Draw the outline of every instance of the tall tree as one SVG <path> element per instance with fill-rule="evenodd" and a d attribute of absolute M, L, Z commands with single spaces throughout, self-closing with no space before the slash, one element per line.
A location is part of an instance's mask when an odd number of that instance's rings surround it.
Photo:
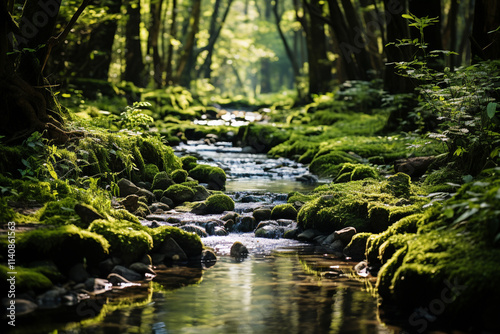
<path fill-rule="evenodd" d="M 189 20 L 189 31 L 186 37 L 180 57 L 176 71 L 175 80 L 174 82 L 183 86 L 189 86 L 191 79 L 190 72 L 191 68 L 189 68 L 188 64 L 191 60 L 192 63 L 194 49 L 196 45 L 196 36 L 199 30 L 199 25 L 201 13 L 201 0 L 193 0 L 191 14 Z"/>
<path fill-rule="evenodd" d="M 171 20 L 169 32 L 170 37 L 169 40 L 167 53 L 165 63 L 166 81 L 165 79 L 167 85 L 171 85 L 174 84 L 174 72 L 173 68 L 174 48 L 174 42 L 177 38 L 177 13 L 178 9 L 177 4 L 177 0 L 172 0 L 171 11 Z"/>
<path fill-rule="evenodd" d="M 474 21 L 473 25 L 472 42 L 472 56 L 477 58 L 473 60 L 481 59 L 483 60 L 490 59 L 500 59 L 500 2 L 493 0 L 476 0 L 475 5 Z"/>
<path fill-rule="evenodd" d="M 163 0 L 151 0 L 150 6 L 151 22 L 149 29 L 148 44 L 148 53 L 152 54 L 153 62 L 154 82 L 155 86 L 159 88 L 163 86 L 163 63 L 160 55 L 159 44 L 159 37 L 161 30 L 162 20 Z"/>
<path fill-rule="evenodd" d="M 91 29 L 88 41 L 80 48 L 78 48 L 75 61 L 75 67 L 77 70 L 78 76 L 102 80 L 107 80 L 109 76 L 109 72 L 112 56 L 112 48 L 118 24 L 117 14 L 119 16 L 122 0 L 107 0 L 102 3 L 106 8 L 107 17 L 102 21 L 98 23 Z"/>
<path fill-rule="evenodd" d="M 145 87 L 147 84 L 147 80 L 145 76 L 145 69 L 141 45 L 140 34 L 141 17 L 140 4 L 140 0 L 128 0 L 127 7 L 127 12 L 128 18 L 125 29 L 126 39 L 125 59 L 126 63 L 125 70 L 122 77 L 123 80 L 132 82 L 139 87 Z"/>
<path fill-rule="evenodd" d="M 10 10 L 14 7 L 7 7 L 6 1 L 0 2 L 0 131 L 0 135 L 5 136 L 8 142 L 15 142 L 25 138 L 35 131 L 39 131 L 49 138 L 59 142 L 65 142 L 70 134 L 62 129 L 59 105 L 43 73 L 52 49 L 65 39 L 74 24 L 90 1 L 84 0 L 81 6 L 61 33 L 55 37 L 52 36 L 60 7 L 60 2 L 28 1 L 24 4 L 20 27 L 13 19 Z"/>
<path fill-rule="evenodd" d="M 332 69 L 332 65 L 327 56 L 327 39 L 325 29 L 325 23 L 323 15 L 324 11 L 324 2 L 319 0 L 310 0 L 312 1 L 303 0 L 306 9 L 303 16 L 298 15 L 297 17 L 302 25 L 306 33 L 306 37 L 309 69 L 308 73 L 309 81 L 309 95 L 325 93 L 331 89 Z"/>

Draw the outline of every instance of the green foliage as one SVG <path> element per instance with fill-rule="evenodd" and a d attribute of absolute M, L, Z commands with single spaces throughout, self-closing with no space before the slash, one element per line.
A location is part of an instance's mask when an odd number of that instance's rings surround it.
<path fill-rule="evenodd" d="M 324 155 L 317 154 L 309 166 L 309 170 L 314 174 L 321 176 L 326 176 L 330 177 L 335 176 L 339 173 L 342 164 L 347 163 L 354 163 L 359 162 L 357 158 L 345 152 L 341 151 L 333 151 Z"/>
<path fill-rule="evenodd" d="M 205 203 L 207 207 L 207 212 L 209 213 L 218 214 L 222 213 L 226 211 L 230 211 L 234 210 L 235 204 L 233 200 L 228 196 L 224 194 L 215 194 L 210 196 L 206 199 Z"/>
<path fill-rule="evenodd" d="M 144 113 L 144 109 L 152 107 L 151 103 L 145 102 L 134 102 L 132 107 L 128 106 L 126 107 L 125 111 L 120 114 L 120 118 L 119 122 L 121 129 L 126 129 L 140 131 L 147 131 L 151 125 L 154 121 L 153 117 Z"/>
<path fill-rule="evenodd" d="M 72 224 L 76 225 L 80 227 L 86 228 L 86 226 L 80 226 L 80 218 L 75 212 L 74 208 L 77 203 L 76 199 L 69 197 L 63 199 L 58 201 L 51 201 L 46 203 L 43 208 L 39 210 L 37 214 L 40 222 L 44 223 L 48 225 L 67 225 Z"/>

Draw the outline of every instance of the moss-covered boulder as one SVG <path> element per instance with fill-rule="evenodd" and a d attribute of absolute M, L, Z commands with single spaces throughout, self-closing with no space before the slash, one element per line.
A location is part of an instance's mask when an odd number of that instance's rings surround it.
<path fill-rule="evenodd" d="M 387 183 L 382 190 L 391 194 L 396 197 L 404 197 L 406 198 L 410 196 L 411 192 L 411 181 L 410 177 L 406 174 L 402 173 L 398 173 L 391 176 L 387 179 Z"/>
<path fill-rule="evenodd" d="M 155 175 L 157 175 L 160 171 L 157 165 L 149 163 L 151 164 L 145 164 L 144 177 L 144 181 L 150 182 L 152 183 L 154 179 Z"/>
<path fill-rule="evenodd" d="M 198 165 L 189 171 L 189 176 L 202 183 L 208 184 L 208 188 L 214 190 L 224 190 L 225 188 L 226 176 L 225 172 L 221 168 L 207 165 Z"/>
<path fill-rule="evenodd" d="M 152 252 L 157 252 L 165 240 L 172 238 L 179 245 L 189 258 L 200 256 L 203 249 L 203 245 L 199 236 L 193 233 L 188 232 L 176 227 L 168 226 L 161 226 L 156 228 L 148 230 L 153 240 L 153 247 Z"/>
<path fill-rule="evenodd" d="M 85 258 L 88 263 L 96 263 L 104 259 L 109 253 L 110 244 L 103 236 L 88 230 L 81 229 L 73 225 L 66 225 L 55 228 L 46 228 L 33 230 L 19 235 L 16 244 L 16 254 L 21 260 L 30 261 L 49 259 L 53 260 L 59 264 L 65 265 L 83 262 Z"/>
<path fill-rule="evenodd" d="M 182 169 L 188 171 L 189 171 L 197 166 L 197 158 L 193 156 L 185 156 L 181 158 L 180 158 L 182 165 Z"/>
<path fill-rule="evenodd" d="M 211 213 L 216 214 L 222 213 L 226 211 L 233 211 L 235 206 L 235 204 L 233 200 L 228 196 L 224 194 L 215 194 L 210 196 L 206 199 L 205 203 L 207 207 L 207 213 Z"/>
<path fill-rule="evenodd" d="M 6 266 L 0 264 L 0 286 L 6 293 L 11 290 L 11 284 L 16 295 L 28 292 L 42 292 L 51 288 L 53 284 L 49 278 L 35 268 L 36 269 L 17 266 L 15 267 L 15 275 L 8 274 L 13 271 Z M 15 280 L 10 280 L 14 275 Z"/>
<path fill-rule="evenodd" d="M 110 254 L 120 258 L 126 263 L 131 263 L 139 260 L 153 248 L 153 241 L 150 235 L 146 232 L 146 228 L 141 225 L 126 221 L 122 221 L 96 220 L 90 225 L 89 230 L 102 236 L 110 243 Z"/>
<path fill-rule="evenodd" d="M 179 184 L 180 183 L 186 182 L 187 176 L 188 176 L 188 172 L 186 170 L 180 169 L 175 169 L 171 174 L 171 178 L 174 182 Z"/>
<path fill-rule="evenodd" d="M 186 186 L 179 184 L 175 184 L 168 187 L 168 189 L 164 192 L 164 196 L 165 196 L 171 199 L 177 204 L 181 204 L 181 203 L 193 200 L 195 193 L 192 189 Z"/>
<path fill-rule="evenodd" d="M 354 235 L 348 245 L 344 248 L 343 252 L 345 256 L 357 261 L 363 260 L 365 257 L 365 253 L 368 240 L 372 233 L 362 232 L 363 233 L 358 233 Z"/>
<path fill-rule="evenodd" d="M 282 219 L 287 219 L 296 220 L 297 218 L 297 211 L 295 207 L 291 204 L 288 203 L 284 204 L 279 204 L 275 206 L 272 210 L 271 215 L 271 219 L 275 220 Z"/>
<path fill-rule="evenodd" d="M 379 179 L 379 174 L 376 168 L 367 165 L 361 164 L 344 163 L 341 168 L 334 182 L 346 182 L 366 179 L 368 178 Z"/>
<path fill-rule="evenodd" d="M 167 172 L 158 172 L 154 177 L 152 185 L 152 189 L 155 190 L 159 189 L 162 190 L 167 190 L 170 186 L 174 184 L 174 181 L 172 180 Z"/>
<path fill-rule="evenodd" d="M 319 176 L 330 177 L 334 177 L 338 175 L 344 163 L 351 163 L 353 164 L 359 162 L 357 158 L 352 155 L 342 151 L 332 151 L 325 154 L 320 155 L 316 155 L 309 165 L 310 172 Z"/>

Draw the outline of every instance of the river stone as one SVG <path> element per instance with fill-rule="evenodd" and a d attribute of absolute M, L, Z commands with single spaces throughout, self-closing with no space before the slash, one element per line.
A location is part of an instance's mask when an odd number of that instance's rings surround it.
<path fill-rule="evenodd" d="M 207 213 L 208 208 L 206 204 L 207 203 L 201 202 L 196 202 L 198 203 L 194 203 L 194 204 L 190 211 L 191 213 L 199 215 L 203 215 Z"/>
<path fill-rule="evenodd" d="M 227 236 L 229 234 L 225 228 L 220 226 L 216 226 L 214 230 L 214 235 L 217 236 Z"/>
<path fill-rule="evenodd" d="M 99 278 L 95 278 L 91 277 L 86 280 L 84 284 L 87 291 L 90 291 L 96 293 L 100 293 L 110 289 L 110 287 L 111 283 L 106 279 Z"/>
<path fill-rule="evenodd" d="M 184 262 L 188 260 L 188 258 L 185 252 L 184 251 L 173 238 L 168 238 L 160 245 L 159 252 L 163 254 L 165 254 L 165 259 L 172 261 L 179 261 Z"/>
<path fill-rule="evenodd" d="M 230 256 L 238 259 L 247 257 L 249 252 L 248 251 L 248 250 L 241 242 L 237 241 L 235 242 L 234 242 L 230 250 Z"/>
<path fill-rule="evenodd" d="M 334 232 L 333 234 L 336 240 L 341 240 L 344 245 L 348 245 L 350 242 L 353 236 L 357 233 L 355 228 L 353 227 L 346 227 L 342 229 Z"/>
<path fill-rule="evenodd" d="M 54 286 L 53 288 L 38 296 L 37 297 L 37 303 L 38 305 L 46 308 L 50 308 L 57 307 L 60 305 L 62 296 L 68 292 L 65 288 Z"/>
<path fill-rule="evenodd" d="M 156 274 L 151 265 L 148 265 L 144 263 L 140 262 L 134 262 L 136 263 L 132 263 L 129 267 L 129 269 L 134 271 L 145 276 L 147 276 L 146 275 L 150 277 L 152 276 L 156 276 Z"/>
<path fill-rule="evenodd" d="M 235 227 L 235 223 L 234 220 L 230 219 L 228 220 L 224 223 L 224 228 L 228 231 L 233 231 L 234 227 Z"/>
<path fill-rule="evenodd" d="M 227 213 L 219 219 L 226 221 L 231 220 L 236 221 L 236 219 L 239 215 L 235 212 L 232 211 Z"/>
<path fill-rule="evenodd" d="M 297 237 L 299 240 L 308 241 L 310 242 L 314 240 L 314 238 L 321 234 L 321 232 L 315 229 L 307 229 L 298 235 Z"/>
<path fill-rule="evenodd" d="M 84 263 L 77 263 L 70 268 L 68 272 L 68 278 L 73 281 L 77 283 L 82 283 L 86 281 L 90 276 L 88 272 L 86 270 L 83 264 Z"/>
<path fill-rule="evenodd" d="M 155 195 L 150 191 L 142 188 L 139 188 L 136 194 L 140 197 L 144 197 L 143 196 L 147 198 L 147 204 L 151 204 L 153 203 L 155 199 Z"/>
<path fill-rule="evenodd" d="M 131 194 L 131 195 L 126 196 L 123 200 L 119 201 L 119 205 L 120 203 L 127 211 L 131 212 L 135 212 L 139 207 L 140 206 L 139 201 L 139 196 L 135 194 Z"/>
<path fill-rule="evenodd" d="M 238 225 L 238 230 L 242 232 L 250 232 L 255 230 L 257 224 L 255 218 L 252 216 L 243 216 L 241 219 L 240 223 Z"/>
<path fill-rule="evenodd" d="M 366 243 L 366 239 L 359 238 L 355 238 L 344 248 L 343 252 L 345 256 L 358 261 L 365 259 Z"/>
<path fill-rule="evenodd" d="M 114 286 L 120 285 L 123 284 L 127 284 L 131 283 L 131 281 L 126 279 L 126 278 L 116 273 L 110 273 L 107 278 L 110 283 Z"/>
<path fill-rule="evenodd" d="M 208 249 L 204 249 L 202 252 L 201 258 L 201 262 L 208 263 L 216 262 L 217 261 L 217 257 L 215 253 L 212 250 Z"/>
<path fill-rule="evenodd" d="M 159 202 L 155 203 L 153 203 L 149 208 L 152 213 L 156 213 L 160 214 L 166 211 L 170 211 L 170 207 L 166 204 Z"/>
<path fill-rule="evenodd" d="M 205 187 L 201 186 L 196 186 L 192 188 L 195 192 L 195 194 L 192 200 L 195 201 L 203 201 L 207 199 L 210 195 L 210 194 Z"/>
<path fill-rule="evenodd" d="M 181 229 L 185 231 L 194 233 L 201 237 L 207 237 L 208 235 L 204 229 L 198 226 L 192 224 L 188 224 L 186 225 L 180 226 Z"/>
<path fill-rule="evenodd" d="M 396 160 L 394 163 L 394 168 L 395 172 L 401 172 L 413 177 L 423 176 L 427 170 L 430 165 L 437 159 L 433 156 L 428 156 L 426 157 L 415 157 L 404 159 Z"/>
<path fill-rule="evenodd" d="M 117 184 L 119 188 L 119 193 L 121 197 L 125 197 L 129 195 L 136 194 L 137 194 L 140 188 L 138 187 L 133 183 L 129 180 L 123 178 L 119 180 Z"/>
<path fill-rule="evenodd" d="M 255 236 L 258 237 L 273 239 L 277 239 L 281 237 L 284 233 L 284 227 L 276 225 L 267 225 L 265 226 L 260 228 L 255 231 Z"/>
<path fill-rule="evenodd" d="M 342 252 L 345 246 L 345 245 L 342 241 L 337 239 L 338 240 L 334 240 L 333 243 L 330 244 L 329 248 L 333 251 L 338 252 Z"/>
<path fill-rule="evenodd" d="M 160 200 L 160 202 L 165 204 L 169 206 L 169 207 L 173 207 L 174 206 L 174 202 L 169 198 L 165 196 L 162 196 Z"/>
<path fill-rule="evenodd" d="M 255 219 L 257 223 L 263 221 L 269 220 L 271 217 L 271 209 L 265 208 L 258 208 L 253 211 L 253 216 Z"/>
<path fill-rule="evenodd" d="M 294 220 L 288 219 L 278 219 L 277 221 L 278 225 L 283 226 L 291 226 L 295 224 L 296 222 Z"/>
<path fill-rule="evenodd" d="M 209 236 L 210 235 L 214 235 L 215 233 L 215 228 L 216 226 L 215 222 L 211 221 L 205 224 L 205 229 Z"/>
<path fill-rule="evenodd" d="M 85 226 L 89 226 L 94 220 L 103 219 L 105 218 L 98 213 L 91 207 L 87 205 L 77 203 L 74 208 L 74 209 L 77 214 L 81 219 L 81 221 Z"/>
<path fill-rule="evenodd" d="M 266 226 L 271 225 L 278 226 L 278 223 L 276 221 L 272 220 L 264 220 L 266 221 L 262 221 L 256 226 L 256 230 L 257 230 Z"/>
<path fill-rule="evenodd" d="M 137 281 L 142 279 L 142 275 L 121 265 L 117 265 L 112 269 L 111 274 L 115 274 L 119 275 L 129 281 Z"/>
<path fill-rule="evenodd" d="M 109 274 L 116 265 L 121 264 L 121 262 L 119 258 L 115 257 L 110 257 L 112 258 L 107 258 L 107 259 L 103 261 L 98 264 L 99 270 L 105 275 Z"/>
<path fill-rule="evenodd" d="M 307 184 L 316 184 L 319 180 L 317 176 L 312 174 L 304 174 L 295 178 L 297 182 L 298 181 Z"/>

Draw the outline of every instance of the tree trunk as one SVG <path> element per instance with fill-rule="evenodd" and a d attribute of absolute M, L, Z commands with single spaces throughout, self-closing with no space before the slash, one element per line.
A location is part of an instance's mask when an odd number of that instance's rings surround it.
<path fill-rule="evenodd" d="M 145 70 L 142 53 L 140 37 L 140 27 L 141 21 L 140 4 L 140 0 L 129 0 L 127 4 L 127 13 L 129 17 L 125 27 L 126 41 L 126 45 L 125 58 L 126 64 L 122 79 L 133 83 L 138 87 L 145 87 L 147 84 L 147 80 L 145 77 Z"/>
<path fill-rule="evenodd" d="M 332 66 L 327 57 L 327 42 L 325 30 L 325 24 L 320 13 L 323 13 L 323 5 L 321 0 L 313 0 L 309 3 L 305 0 L 304 0 L 307 10 L 307 24 L 304 28 L 306 32 L 306 37 L 308 54 L 309 74 L 309 95 L 325 93 L 329 91 L 332 77 Z"/>
<path fill-rule="evenodd" d="M 394 63 L 398 62 L 411 60 L 412 56 L 412 51 L 410 47 L 397 47 L 393 45 L 389 45 L 385 47 L 385 52 L 387 60 L 387 65 L 384 74 L 384 83 L 385 89 L 392 94 L 405 93 L 410 93 L 414 91 L 414 86 L 408 78 L 398 75 L 395 70 Z M 406 1 L 402 1 L 395 4 L 394 0 L 384 0 L 385 11 L 390 14 L 386 24 L 386 39 L 388 43 L 396 42 L 410 37 L 408 22 L 400 15 L 408 13 Z"/>
<path fill-rule="evenodd" d="M 189 79 L 190 75 L 184 71 L 188 71 L 192 70 L 187 66 L 193 54 L 194 46 L 195 48 L 196 35 L 199 29 L 199 24 L 201 13 L 201 0 L 193 0 L 193 4 L 189 22 L 189 32 L 186 38 L 186 41 L 182 50 L 177 69 L 174 82 L 177 83 L 181 83 L 181 79 L 185 84 Z"/>
<path fill-rule="evenodd" d="M 168 48 L 165 68 L 166 74 L 166 84 L 171 86 L 174 82 L 173 61 L 173 50 L 174 46 L 172 40 L 177 39 L 177 0 L 172 0 L 172 10 L 170 30 L 170 37 L 171 39 Z"/>
<path fill-rule="evenodd" d="M 220 4 L 219 5 L 220 0 L 217 0 L 216 4 L 215 4 L 209 31 L 209 38 L 208 45 L 201 51 L 205 50 L 207 51 L 207 55 L 200 69 L 201 77 L 205 78 L 210 79 L 212 70 L 211 69 L 213 52 L 215 44 L 217 41 L 224 24 L 226 20 L 232 4 L 234 0 L 228 0 L 228 3 L 221 20 L 217 26 L 217 17 Z"/>
<path fill-rule="evenodd" d="M 0 49 L 0 135 L 5 137 L 5 143 L 19 142 L 36 131 L 42 133 L 45 137 L 53 140 L 57 143 L 66 142 L 70 134 L 62 129 L 59 105 L 48 83 L 43 75 L 43 70 L 51 50 L 59 42 L 64 39 L 83 9 L 88 5 L 88 1 L 84 1 L 64 31 L 57 37 L 53 39 L 52 35 L 60 6 L 60 2 L 27 1 L 24 5 L 20 28 L 18 28 L 9 11 L 5 1 L 0 3 Z M 10 54 L 15 48 L 22 53 L 19 57 L 15 54 Z M 13 37 L 9 41 L 9 36 Z M 16 68 L 14 64 L 19 64 Z"/>
<path fill-rule="evenodd" d="M 101 80 L 108 80 L 109 74 L 109 69 L 111 62 L 114 39 L 118 24 L 116 19 L 110 19 L 98 24 L 92 30 L 87 44 L 81 52 L 80 59 L 75 61 L 76 65 L 75 67 L 78 68 L 78 76 L 83 77 Z M 109 1 L 107 13 L 110 14 L 116 14 L 120 13 L 121 5 L 122 0 Z M 82 56 L 86 58 L 81 59 Z"/>
<path fill-rule="evenodd" d="M 500 2 L 495 0 L 476 0 L 475 5 L 474 21 L 473 25 L 472 40 L 472 53 L 473 61 L 481 60 L 496 59 L 500 59 L 500 30 L 498 29 L 500 26 Z"/>
<path fill-rule="evenodd" d="M 148 44 L 148 53 L 152 54 L 153 60 L 154 83 L 157 88 L 163 87 L 163 67 L 162 60 L 160 55 L 158 42 L 161 29 L 161 21 L 163 5 L 163 0 L 155 0 L 151 2 L 150 7 L 151 19 L 151 23 L 149 31 Z"/>

